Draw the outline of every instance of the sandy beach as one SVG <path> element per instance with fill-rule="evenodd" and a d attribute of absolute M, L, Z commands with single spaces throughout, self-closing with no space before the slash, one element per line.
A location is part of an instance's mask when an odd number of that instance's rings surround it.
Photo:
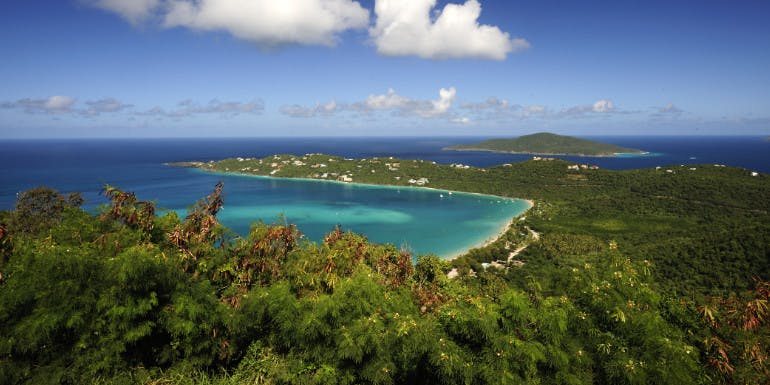
<path fill-rule="evenodd" d="M 528 206 L 522 213 L 517 216 L 512 218 L 507 222 L 501 226 L 498 232 L 493 236 L 488 238 L 484 241 L 476 244 L 468 248 L 451 255 L 451 256 L 444 258 L 448 260 L 454 259 L 461 256 L 465 254 L 470 250 L 476 248 L 480 248 L 485 247 L 495 242 L 507 232 L 514 222 L 520 218 L 534 206 L 534 201 L 528 199 L 524 199 L 514 198 L 527 202 Z"/>

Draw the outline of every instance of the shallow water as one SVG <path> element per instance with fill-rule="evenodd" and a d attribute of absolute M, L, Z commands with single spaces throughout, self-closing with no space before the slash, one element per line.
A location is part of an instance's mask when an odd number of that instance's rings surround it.
<path fill-rule="evenodd" d="M 221 222 L 240 234 L 246 234 L 250 223 L 260 219 L 269 223 L 283 216 L 288 223 L 295 223 L 310 240 L 319 240 L 337 225 L 364 234 L 373 242 L 391 243 L 419 254 L 434 253 L 443 257 L 450 257 L 479 244 L 498 234 L 501 228 L 514 217 L 525 211 L 528 205 L 525 201 L 471 194 L 414 188 L 400 188 L 295 180 L 214 174 L 225 182 L 227 192 L 225 209 L 218 215 Z M 196 170 L 190 170 L 192 174 L 205 174 Z"/>

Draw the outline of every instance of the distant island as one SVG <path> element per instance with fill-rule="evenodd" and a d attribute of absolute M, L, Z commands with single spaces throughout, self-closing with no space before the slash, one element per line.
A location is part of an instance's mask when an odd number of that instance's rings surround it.
<path fill-rule="evenodd" d="M 463 144 L 445 147 L 444 150 L 471 151 L 484 151 L 504 153 L 546 155 L 566 155 L 577 156 L 608 157 L 620 154 L 645 154 L 645 151 L 623 147 L 589 140 L 549 133 L 537 133 L 516 138 L 506 139 L 492 139 L 472 144 Z"/>

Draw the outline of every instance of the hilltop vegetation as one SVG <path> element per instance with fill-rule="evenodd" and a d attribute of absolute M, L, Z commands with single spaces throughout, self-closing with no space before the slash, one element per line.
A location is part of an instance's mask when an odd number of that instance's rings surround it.
<path fill-rule="evenodd" d="M 516 138 L 504 139 L 492 139 L 472 144 L 463 144 L 446 147 L 447 150 L 483 151 L 547 155 L 603 156 L 614 156 L 620 153 L 629 153 L 640 154 L 644 151 L 578 138 L 548 133 L 537 133 Z"/>
<path fill-rule="evenodd" d="M 291 223 L 255 223 L 248 235 L 238 236 L 220 225 L 215 217 L 224 203 L 224 185 L 190 208 L 188 217 L 156 212 L 154 203 L 107 185 L 104 191 L 109 203 L 97 216 L 79 209 L 79 196 L 65 197 L 45 187 L 22 194 L 14 211 L 0 214 L 0 384 L 479 384 L 552 383 L 647 384 L 766 383 L 770 336 L 768 267 L 770 180 L 741 169 L 707 166 L 616 172 L 577 167 L 561 160 L 542 160 L 483 169 L 390 159 L 348 160 L 325 155 L 283 156 L 195 164 L 211 171 L 249 172 L 313 178 L 323 158 L 329 170 L 361 182 L 428 180 L 427 186 L 536 199 L 537 205 L 498 242 L 450 262 L 428 255 L 413 257 L 393 245 L 373 245 L 363 236 L 334 227 L 321 243 L 308 242 Z M 512 264 L 483 270 L 479 262 L 504 259 L 520 245 L 528 245 Z M 460 274 L 452 280 L 446 276 L 453 268 Z"/>

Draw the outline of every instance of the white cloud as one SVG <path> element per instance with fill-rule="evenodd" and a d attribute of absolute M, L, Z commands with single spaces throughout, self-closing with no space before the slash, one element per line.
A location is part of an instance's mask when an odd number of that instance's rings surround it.
<path fill-rule="evenodd" d="M 496 26 L 479 24 L 482 7 L 479 0 L 467 0 L 462 4 L 446 4 L 441 10 L 436 7 L 437 0 L 375 0 L 374 8 L 377 18 L 375 25 L 370 24 L 370 11 L 362 6 L 359 0 L 78 0 L 85 4 L 117 14 L 134 25 L 146 21 L 159 22 L 166 28 L 180 27 L 198 31 L 223 31 L 237 38 L 252 42 L 263 47 L 272 47 L 290 44 L 334 46 L 342 33 L 349 30 L 369 28 L 369 34 L 379 53 L 391 56 L 414 55 L 430 59 L 473 58 L 503 60 L 510 53 L 529 48 L 529 44 L 525 39 L 513 38 Z"/>
<path fill-rule="evenodd" d="M 321 45 L 331 46 L 335 44 L 338 34 L 350 29 L 363 29 L 369 25 L 369 11 L 361 6 L 359 2 L 354 0 L 81 0 L 86 4 L 117 14 L 134 24 L 150 19 L 162 22 L 165 27 L 183 27 L 199 31 L 225 31 L 238 38 L 252 42 L 264 47 L 272 47 L 288 44 Z"/>
<path fill-rule="evenodd" d="M 48 111 L 69 111 L 75 102 L 74 98 L 67 96 L 52 96 L 43 102 L 43 108 Z"/>
<path fill-rule="evenodd" d="M 86 3 L 91 5 L 117 14 L 134 24 L 135 24 L 150 16 L 153 11 L 161 4 L 161 0 L 86 0 Z"/>
<path fill-rule="evenodd" d="M 431 116 L 434 115 L 438 115 L 445 114 L 451 107 L 456 97 L 456 90 L 453 86 L 448 89 L 441 88 L 439 92 L 439 99 L 431 102 L 433 109 L 424 112 Z"/>
<path fill-rule="evenodd" d="M 417 100 L 398 95 L 394 89 L 388 89 L 387 93 L 382 95 L 370 95 L 364 102 L 355 104 L 353 108 L 366 112 L 390 110 L 405 116 L 415 115 L 426 118 L 430 118 L 447 115 L 450 111 L 456 97 L 457 92 L 453 86 L 447 89 L 443 88 L 439 89 L 439 98 L 436 100 Z"/>
<path fill-rule="evenodd" d="M 28 113 L 67 113 L 72 112 L 72 108 L 75 103 L 75 99 L 68 96 L 55 95 L 44 99 L 34 99 L 28 98 L 20 99 L 16 101 L 3 103 L 1 106 L 5 109 L 22 109 Z"/>
<path fill-rule="evenodd" d="M 481 4 L 476 0 L 468 0 L 463 4 L 447 4 L 434 20 L 431 20 L 431 11 L 436 5 L 436 0 L 375 0 L 376 25 L 369 32 L 380 54 L 392 56 L 414 55 L 425 58 L 437 59 L 460 58 L 476 58 L 504 60 L 509 53 L 529 48 L 529 43 L 523 39 L 510 37 L 508 33 L 501 31 L 497 26 L 481 25 L 477 22 L 481 12 Z"/>
<path fill-rule="evenodd" d="M 615 110 L 614 105 L 612 101 L 610 100 L 603 99 L 595 102 L 592 107 L 592 111 L 598 113 L 602 113 L 611 112 Z"/>
<path fill-rule="evenodd" d="M 389 88 L 386 94 L 382 95 L 370 95 L 365 102 L 365 106 L 367 110 L 383 110 L 403 108 L 410 103 L 410 100 L 397 94 L 393 88 Z"/>
<path fill-rule="evenodd" d="M 283 106 L 279 109 L 281 113 L 288 116 L 298 118 L 308 118 L 320 115 L 326 116 L 331 115 L 340 110 L 344 110 L 344 106 L 339 106 L 335 100 L 332 100 L 324 104 L 317 104 L 313 107 L 308 107 L 297 105 L 291 105 Z"/>
<path fill-rule="evenodd" d="M 324 45 L 331 46 L 335 44 L 337 34 L 350 29 L 365 28 L 369 22 L 369 11 L 363 8 L 357 1 L 347 0 L 199 0 L 168 0 L 163 24 L 168 27 L 186 27 L 194 30 L 211 31 L 225 31 L 236 37 L 267 47 L 290 44 Z"/>
<path fill-rule="evenodd" d="M 304 106 L 296 104 L 282 106 L 279 111 L 285 115 L 297 118 L 309 118 L 319 116 L 328 116 L 342 112 L 356 112 L 369 115 L 380 112 L 390 112 L 395 116 L 431 118 L 445 117 L 448 119 L 453 117 L 452 108 L 458 93 L 454 87 L 440 88 L 438 98 L 434 100 L 421 100 L 409 98 L 398 94 L 394 89 L 389 88 L 385 94 L 372 94 L 362 101 L 355 102 L 350 104 L 342 103 L 332 100 L 326 103 L 309 106 Z"/>

